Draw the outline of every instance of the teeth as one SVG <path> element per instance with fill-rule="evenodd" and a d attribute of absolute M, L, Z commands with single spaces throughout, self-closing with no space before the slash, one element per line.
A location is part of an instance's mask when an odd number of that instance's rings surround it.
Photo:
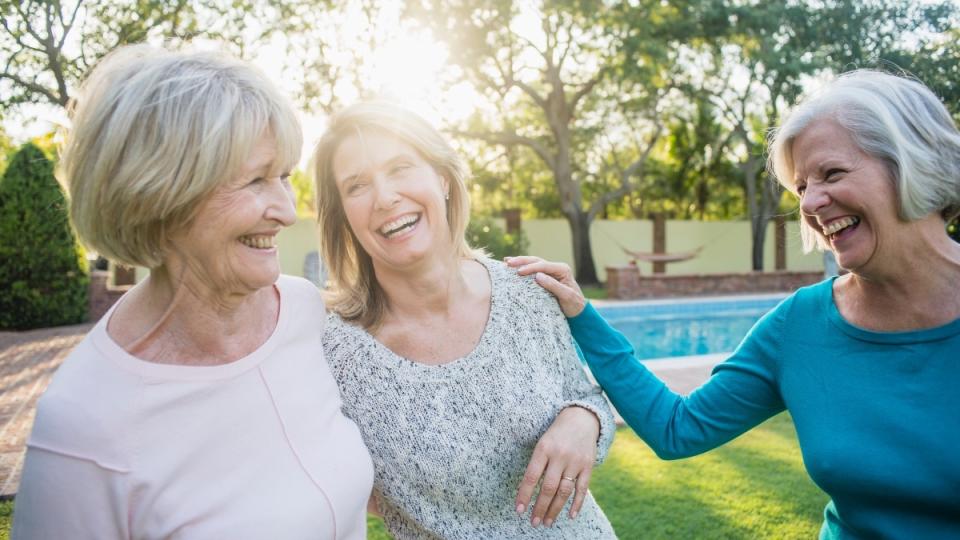
<path fill-rule="evenodd" d="M 833 222 L 829 225 L 823 228 L 823 233 L 827 236 L 831 236 L 848 227 L 859 223 L 859 218 L 853 217 L 845 217 Z"/>
<path fill-rule="evenodd" d="M 385 236 L 390 236 L 398 232 L 404 228 L 414 223 L 419 219 L 417 215 L 413 214 L 408 214 L 385 224 L 378 231 Z"/>
<path fill-rule="evenodd" d="M 245 236 L 240 238 L 240 242 L 249 247 L 260 249 L 268 249 L 275 246 L 275 236 Z"/>

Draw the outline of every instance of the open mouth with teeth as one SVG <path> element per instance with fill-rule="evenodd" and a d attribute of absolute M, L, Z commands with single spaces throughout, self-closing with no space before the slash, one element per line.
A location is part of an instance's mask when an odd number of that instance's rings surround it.
<path fill-rule="evenodd" d="M 266 250 L 275 247 L 275 236 L 270 236 L 259 235 L 255 236 L 243 236 L 239 238 L 239 241 L 246 246 L 256 249 Z"/>
<path fill-rule="evenodd" d="M 831 241 L 835 240 L 844 235 L 845 233 L 853 231 L 860 224 L 860 218 L 853 216 L 848 216 L 832 222 L 828 225 L 823 227 L 823 234 Z"/>
<path fill-rule="evenodd" d="M 421 218 L 421 214 L 408 214 L 400 217 L 385 224 L 378 229 L 379 233 L 386 238 L 391 238 L 402 234 L 414 228 L 419 222 Z"/>

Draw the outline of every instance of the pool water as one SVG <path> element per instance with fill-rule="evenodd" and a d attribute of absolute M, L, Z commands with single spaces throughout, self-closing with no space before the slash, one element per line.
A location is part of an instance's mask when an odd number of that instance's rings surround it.
<path fill-rule="evenodd" d="M 630 340 L 639 359 L 644 360 L 732 352 L 757 320 L 781 301 L 785 295 L 764 295 L 739 298 L 735 297 L 689 300 L 633 302 L 626 304 L 608 304 L 597 307 L 599 313 Z"/>

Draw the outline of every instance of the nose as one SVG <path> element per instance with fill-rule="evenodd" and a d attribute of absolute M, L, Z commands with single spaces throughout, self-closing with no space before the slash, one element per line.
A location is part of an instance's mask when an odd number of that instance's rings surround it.
<path fill-rule="evenodd" d="M 398 203 L 400 198 L 399 194 L 389 180 L 384 178 L 375 178 L 372 184 L 375 194 L 375 208 L 381 210 L 390 209 Z"/>
<path fill-rule="evenodd" d="M 296 220 L 296 202 L 292 187 L 286 178 L 277 177 L 268 181 L 268 199 L 265 214 L 266 218 L 277 222 L 286 227 L 293 225 Z"/>
<path fill-rule="evenodd" d="M 828 191 L 824 185 L 817 183 L 809 183 L 800 198 L 800 208 L 803 213 L 809 215 L 814 215 L 818 213 L 820 209 L 830 204 L 831 199 L 829 195 Z"/>

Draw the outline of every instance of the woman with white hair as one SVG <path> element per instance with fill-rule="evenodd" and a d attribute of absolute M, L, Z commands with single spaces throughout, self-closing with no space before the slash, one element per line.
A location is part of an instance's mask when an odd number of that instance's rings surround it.
<path fill-rule="evenodd" d="M 354 104 L 333 117 L 315 152 L 321 242 L 332 285 L 328 304 L 331 311 L 324 339 L 325 352 L 343 396 L 345 414 L 358 423 L 375 464 L 374 499 L 390 533 L 397 539 L 490 538 L 613 539 L 614 531 L 587 489 L 593 464 L 607 454 L 615 428 L 612 412 L 598 388 L 588 381 L 558 303 L 529 279 L 521 279 L 504 265 L 470 249 L 464 238 L 470 208 L 465 165 L 440 133 L 417 115 L 386 102 Z"/>
<path fill-rule="evenodd" d="M 758 322 L 730 358 L 716 367 L 710 380 L 686 397 L 675 394 L 635 359 L 629 342 L 606 323 L 585 301 L 567 267 L 528 257 L 509 261 L 522 274 L 537 273 L 538 282 L 557 296 L 594 374 L 628 424 L 664 459 L 684 458 L 715 448 L 781 411 L 791 412 L 806 467 L 815 483 L 830 496 L 820 538 L 960 538 L 960 340 L 960 246 L 946 234 L 946 224 L 960 213 L 960 135 L 946 109 L 926 87 L 915 80 L 864 70 L 845 74 L 796 107 L 771 139 L 770 165 L 778 180 L 799 198 L 805 246 L 831 250 L 846 274 L 798 290 Z"/>
<path fill-rule="evenodd" d="M 337 388 L 326 365 L 316 324 L 326 316 L 318 289 L 305 280 L 280 275 L 275 238 L 296 216 L 288 176 L 301 151 L 301 136 L 294 110 L 265 77 L 247 64 L 218 53 L 169 52 L 138 45 L 117 50 L 100 62 L 80 89 L 61 163 L 63 179 L 69 189 L 71 219 L 82 240 L 102 255 L 120 263 L 150 268 L 149 277 L 125 294 L 65 360 L 39 403 L 15 507 L 13 538 L 202 538 L 363 539 L 366 535 L 366 505 L 372 485 L 372 464 L 355 424 L 342 416 Z"/>

